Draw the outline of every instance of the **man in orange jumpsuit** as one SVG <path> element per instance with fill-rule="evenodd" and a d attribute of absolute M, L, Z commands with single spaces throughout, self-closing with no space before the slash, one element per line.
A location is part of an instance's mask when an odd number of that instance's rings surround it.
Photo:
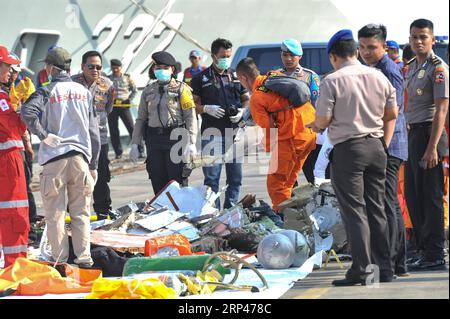
<path fill-rule="evenodd" d="M 274 210 L 279 211 L 279 204 L 290 198 L 293 185 L 308 155 L 315 147 L 316 134 L 310 129 L 305 126 L 314 121 L 315 111 L 311 103 L 307 102 L 301 106 L 290 107 L 289 100 L 263 86 L 267 76 L 262 76 L 252 58 L 245 58 L 238 65 L 236 69 L 238 78 L 243 86 L 252 92 L 250 103 L 250 111 L 255 122 L 265 131 L 265 148 L 267 152 L 272 152 L 267 180 L 267 186 Z M 277 133 L 275 144 L 273 137 L 274 127 Z M 283 76 L 282 72 L 271 72 L 274 74 Z"/>
<path fill-rule="evenodd" d="M 11 105 L 9 94 L 0 88 L 0 183 L 1 187 L 0 196 L 0 251 L 3 251 L 6 267 L 14 263 L 15 259 L 19 257 L 27 257 L 27 250 L 29 225 L 28 214 L 28 201 L 23 160 L 21 153 L 23 149 L 22 136 L 25 133 L 26 127 L 21 120 L 19 114 L 16 113 Z M 11 56 L 6 47 L 0 45 L 0 82 L 5 83 L 9 81 L 11 74 L 11 65 L 20 64 L 20 62 Z"/>

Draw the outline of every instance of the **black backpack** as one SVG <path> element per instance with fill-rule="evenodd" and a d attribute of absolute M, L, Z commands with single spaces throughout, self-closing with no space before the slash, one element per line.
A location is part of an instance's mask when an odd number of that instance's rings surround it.
<path fill-rule="evenodd" d="M 267 92 L 270 91 L 274 92 L 285 98 L 289 100 L 289 106 L 283 110 L 299 107 L 303 105 L 307 102 L 311 101 L 310 95 L 310 90 L 306 83 L 296 78 L 289 76 L 283 75 L 279 73 L 269 72 L 266 79 L 263 83 L 258 89 L 258 90 Z"/>
<path fill-rule="evenodd" d="M 289 101 L 289 105 L 285 107 L 275 111 L 269 113 L 271 120 L 272 124 L 276 127 L 278 126 L 275 114 L 303 106 L 306 103 L 311 101 L 310 97 L 311 95 L 310 90 L 306 83 L 296 78 L 289 76 L 283 74 L 278 72 L 268 72 L 267 76 L 262 85 L 257 88 L 258 91 L 267 92 L 271 91 L 276 93 L 285 98 Z"/>

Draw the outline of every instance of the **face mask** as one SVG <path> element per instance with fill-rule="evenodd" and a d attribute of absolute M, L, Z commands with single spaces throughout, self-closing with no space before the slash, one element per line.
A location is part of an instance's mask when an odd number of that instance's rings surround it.
<path fill-rule="evenodd" d="M 47 71 L 47 77 L 48 81 L 45 83 L 49 83 L 52 82 L 52 78 L 53 80 L 51 73 L 53 68 L 51 66 L 49 71 Z"/>
<path fill-rule="evenodd" d="M 220 58 L 219 57 L 218 62 L 216 65 L 219 69 L 226 70 L 231 66 L 231 58 Z"/>
<path fill-rule="evenodd" d="M 172 74 L 172 70 L 170 69 L 158 69 L 153 71 L 157 80 L 161 82 L 166 82 L 170 81 Z"/>

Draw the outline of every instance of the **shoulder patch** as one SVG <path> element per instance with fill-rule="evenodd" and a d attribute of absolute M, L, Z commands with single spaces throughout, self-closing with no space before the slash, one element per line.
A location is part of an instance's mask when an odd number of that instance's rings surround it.
<path fill-rule="evenodd" d="M 435 74 L 435 83 L 441 83 L 445 82 L 445 76 L 444 72 L 440 72 Z"/>
<path fill-rule="evenodd" d="M 257 91 L 260 91 L 265 93 L 269 92 L 269 88 L 268 90 L 264 85 L 259 86 L 257 87 Z"/>
<path fill-rule="evenodd" d="M 181 95 L 180 102 L 182 110 L 187 110 L 195 108 L 195 104 L 194 102 L 192 93 L 190 89 L 187 85 L 182 84 L 181 91 L 182 89 Z"/>

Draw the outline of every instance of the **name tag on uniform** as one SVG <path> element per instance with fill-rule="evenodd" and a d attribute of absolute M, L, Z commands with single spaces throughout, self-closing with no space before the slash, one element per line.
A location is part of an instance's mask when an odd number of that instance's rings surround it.
<path fill-rule="evenodd" d="M 423 69 L 419 71 L 418 76 L 419 79 L 423 78 L 425 74 L 425 69 L 424 71 Z"/>
<path fill-rule="evenodd" d="M 1 99 L 3 100 L 0 100 L 0 107 L 3 112 L 7 112 L 5 111 L 9 110 L 9 106 L 6 100 L 5 99 Z"/>

